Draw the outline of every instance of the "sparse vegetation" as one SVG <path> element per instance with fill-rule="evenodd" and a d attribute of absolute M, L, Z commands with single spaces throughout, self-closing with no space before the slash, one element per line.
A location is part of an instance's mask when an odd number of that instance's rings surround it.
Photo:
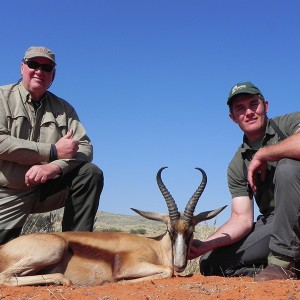
<path fill-rule="evenodd" d="M 61 217 L 59 213 L 55 212 L 51 212 L 47 214 L 38 214 L 30 215 L 27 220 L 24 226 L 23 227 L 21 234 L 22 235 L 33 233 L 48 233 L 57 231 L 57 227 L 56 225 L 57 223 L 61 223 Z"/>
<path fill-rule="evenodd" d="M 138 229 L 132 229 L 128 232 L 135 234 L 146 235 L 147 232 L 146 229 L 140 228 Z"/>
<path fill-rule="evenodd" d="M 121 229 L 117 229 L 117 228 L 112 227 L 110 228 L 104 228 L 99 230 L 95 230 L 95 231 L 100 232 L 122 232 L 122 230 Z"/>

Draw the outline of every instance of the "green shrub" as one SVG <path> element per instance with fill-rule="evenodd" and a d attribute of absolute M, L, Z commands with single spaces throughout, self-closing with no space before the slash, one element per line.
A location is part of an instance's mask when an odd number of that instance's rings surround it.
<path fill-rule="evenodd" d="M 48 214 L 34 214 L 29 216 L 26 222 L 23 227 L 21 234 L 22 235 L 34 233 L 49 233 L 57 231 L 55 227 L 56 222 L 60 221 L 59 220 L 59 216 L 55 213 L 51 212 Z"/>
<path fill-rule="evenodd" d="M 147 232 L 145 229 L 139 228 L 141 229 L 132 229 L 131 228 L 130 233 L 137 234 L 145 235 Z"/>
<path fill-rule="evenodd" d="M 112 227 L 110 228 L 104 228 L 96 230 L 99 232 L 122 232 L 122 230 L 121 229 L 117 229 L 117 228 Z"/>

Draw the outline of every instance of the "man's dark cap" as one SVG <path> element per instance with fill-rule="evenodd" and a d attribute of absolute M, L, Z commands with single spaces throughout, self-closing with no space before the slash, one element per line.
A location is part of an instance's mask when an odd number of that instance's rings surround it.
<path fill-rule="evenodd" d="M 227 105 L 231 105 L 231 103 L 233 99 L 236 95 L 245 93 L 246 94 L 259 94 L 264 100 L 264 98 L 261 92 L 255 85 L 250 82 L 241 82 L 243 83 L 238 83 L 231 88 L 227 101 Z"/>

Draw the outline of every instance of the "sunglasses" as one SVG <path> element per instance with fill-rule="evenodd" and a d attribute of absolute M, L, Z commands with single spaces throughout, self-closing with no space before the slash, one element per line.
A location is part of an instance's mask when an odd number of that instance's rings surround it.
<path fill-rule="evenodd" d="M 51 72 L 54 68 L 54 66 L 50 64 L 41 64 L 37 62 L 28 60 L 23 60 L 23 63 L 27 65 L 30 69 L 35 69 L 33 70 L 41 69 L 43 71 L 47 72 Z"/>

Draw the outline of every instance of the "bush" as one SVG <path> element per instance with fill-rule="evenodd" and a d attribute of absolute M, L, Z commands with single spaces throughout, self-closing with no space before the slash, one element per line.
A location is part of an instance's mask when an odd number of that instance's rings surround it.
<path fill-rule="evenodd" d="M 135 234 L 145 235 L 147 232 L 145 229 L 139 228 L 141 229 L 132 229 L 131 228 L 130 233 Z"/>
<path fill-rule="evenodd" d="M 59 221 L 60 218 L 58 214 L 51 212 L 48 214 L 34 214 L 29 216 L 22 230 L 21 235 L 29 234 L 34 233 L 51 233 L 57 231 L 55 224 Z"/>
<path fill-rule="evenodd" d="M 101 232 L 122 232 L 122 230 L 121 229 L 117 229 L 117 228 L 112 227 L 110 228 L 103 228 L 96 231 Z"/>

